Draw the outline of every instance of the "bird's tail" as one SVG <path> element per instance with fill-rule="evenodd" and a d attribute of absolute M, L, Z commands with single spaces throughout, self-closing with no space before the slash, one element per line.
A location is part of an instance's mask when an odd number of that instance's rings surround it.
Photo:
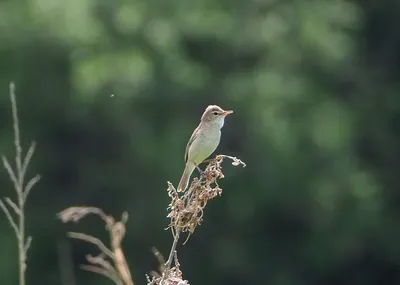
<path fill-rule="evenodd" d="M 178 193 L 179 192 L 185 191 L 188 186 L 191 175 L 195 168 L 195 167 L 194 163 L 188 162 L 187 162 L 182 176 L 178 186 L 177 189 Z"/>

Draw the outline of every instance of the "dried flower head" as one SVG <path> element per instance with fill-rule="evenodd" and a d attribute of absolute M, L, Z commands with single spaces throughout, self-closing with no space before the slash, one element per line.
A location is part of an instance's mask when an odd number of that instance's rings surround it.
<path fill-rule="evenodd" d="M 175 266 L 171 268 L 166 268 L 164 264 L 160 264 L 160 268 L 164 268 L 162 272 L 156 274 L 152 274 L 152 278 L 151 278 L 147 275 L 146 274 L 147 284 L 150 285 L 190 285 L 188 281 L 187 280 L 183 280 L 182 273 L 180 269 L 180 265 L 177 258 L 176 251 L 175 253 Z M 153 249 L 153 253 L 156 254 L 154 251 Z"/>
<path fill-rule="evenodd" d="M 77 206 L 75 207 L 70 207 L 57 214 L 57 216 L 61 219 L 63 223 L 71 222 L 77 222 L 84 217 L 89 214 L 95 214 L 100 216 L 103 220 L 107 220 L 107 215 L 100 209 L 95 207 Z"/>
<path fill-rule="evenodd" d="M 185 191 L 181 197 L 172 184 L 168 182 L 168 195 L 172 198 L 168 208 L 169 212 L 168 216 L 171 220 L 169 227 L 184 232 L 189 232 L 189 234 L 193 234 L 197 226 L 200 225 L 203 219 L 203 212 L 209 200 L 210 200 L 222 194 L 222 190 L 218 185 L 217 180 L 224 178 L 221 165 L 224 159 L 227 158 L 233 160 L 232 165 L 236 166 L 241 165 L 246 166 L 239 158 L 223 155 L 219 155 L 215 158 L 210 160 L 206 168 L 201 174 L 200 178 L 194 178 L 193 182 L 186 192 Z"/>

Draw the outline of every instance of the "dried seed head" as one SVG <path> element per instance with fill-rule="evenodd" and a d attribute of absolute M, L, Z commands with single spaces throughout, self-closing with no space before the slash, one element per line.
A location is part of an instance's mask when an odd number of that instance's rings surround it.
<path fill-rule="evenodd" d="M 57 214 L 57 215 L 64 223 L 71 222 L 77 222 L 84 217 L 89 214 L 95 214 L 100 216 L 105 220 L 107 216 L 105 214 L 101 209 L 94 207 L 76 206 L 78 207 L 72 207 L 68 208 Z"/>
<path fill-rule="evenodd" d="M 210 161 L 200 178 L 194 178 L 193 181 L 187 191 L 180 196 L 172 184 L 168 182 L 168 195 L 172 198 L 168 208 L 169 212 L 167 217 L 171 219 L 169 226 L 182 231 L 187 231 L 191 234 L 194 232 L 198 225 L 200 225 L 203 219 L 203 212 L 209 200 L 221 195 L 222 195 L 222 190 L 218 185 L 217 180 L 224 178 L 221 165 L 224 158 L 228 158 L 234 161 L 232 164 L 236 166 L 241 164 L 244 166 L 246 165 L 237 158 L 223 155 L 219 155 L 215 158 L 210 160 Z"/>

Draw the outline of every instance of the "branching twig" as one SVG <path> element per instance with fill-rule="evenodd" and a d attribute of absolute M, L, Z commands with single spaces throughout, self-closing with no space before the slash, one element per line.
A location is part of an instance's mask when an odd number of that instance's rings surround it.
<path fill-rule="evenodd" d="M 31 145 L 25 157 L 22 157 L 22 149 L 20 139 L 20 133 L 14 84 L 10 83 L 9 91 L 10 95 L 13 121 L 15 154 L 15 172 L 5 156 L 2 156 L 3 165 L 7 172 L 12 182 L 17 195 L 17 203 L 14 202 L 8 197 L 4 199 L 6 204 L 0 200 L 0 206 L 7 218 L 11 226 L 14 230 L 18 242 L 19 262 L 19 285 L 25 285 L 26 256 L 32 241 L 32 237 L 28 237 L 25 241 L 25 221 L 24 208 L 27 196 L 34 185 L 39 181 L 40 177 L 38 175 L 29 180 L 25 186 L 25 175 L 31 159 L 34 153 L 35 147 L 34 143 Z M 12 208 L 18 219 L 17 220 L 13 218 L 7 206 L 7 205 Z"/>
<path fill-rule="evenodd" d="M 75 239 L 79 239 L 95 245 L 105 254 L 112 259 L 114 256 L 113 252 L 107 248 L 101 240 L 90 235 L 89 235 L 82 233 L 73 232 L 69 232 L 68 235 L 71 238 Z"/>
<path fill-rule="evenodd" d="M 99 216 L 106 223 L 106 228 L 110 235 L 110 241 L 111 245 L 109 249 L 99 238 L 83 233 L 69 232 L 68 235 L 71 238 L 78 239 L 96 245 L 102 254 L 95 257 L 87 254 L 86 258 L 89 265 L 83 265 L 82 268 L 88 271 L 103 275 L 113 280 L 115 284 L 120 285 L 134 285 L 134 284 L 121 244 L 125 234 L 125 224 L 128 218 L 127 212 L 122 214 L 121 221 L 116 222 L 113 217 L 105 214 L 101 209 L 94 207 L 70 207 L 59 213 L 58 216 L 63 222 L 78 221 L 89 214 L 94 214 Z"/>
<path fill-rule="evenodd" d="M 19 216 L 21 213 L 17 205 L 8 197 L 7 197 L 3 199 L 5 200 L 5 202 L 12 208 L 17 216 Z"/>
<path fill-rule="evenodd" d="M 180 235 L 180 229 L 178 229 L 174 234 L 174 239 L 170 252 L 167 262 L 165 264 L 166 270 L 170 269 L 171 267 L 174 256 L 175 254 L 176 256 L 176 249 Z"/>
<path fill-rule="evenodd" d="M 89 265 L 81 265 L 80 267 L 84 270 L 99 274 L 104 276 L 112 280 L 115 284 L 120 285 L 124 285 L 122 281 L 118 278 L 120 277 L 110 274 L 110 272 L 103 268 L 97 266 Z"/>
<path fill-rule="evenodd" d="M 4 212 L 8 220 L 10 225 L 11 225 L 15 232 L 15 235 L 18 237 L 19 234 L 18 227 L 13 218 L 10 212 L 4 203 L 0 199 L 0 206 Z"/>

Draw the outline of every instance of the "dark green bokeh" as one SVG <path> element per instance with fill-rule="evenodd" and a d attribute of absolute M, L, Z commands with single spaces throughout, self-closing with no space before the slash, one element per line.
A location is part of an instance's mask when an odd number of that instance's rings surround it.
<path fill-rule="evenodd" d="M 26 147 L 32 138 L 39 144 L 29 174 L 40 173 L 43 178 L 30 195 L 27 207 L 27 232 L 35 238 L 28 255 L 27 283 L 31 285 L 62 284 L 59 261 L 71 255 L 76 268 L 93 248 L 82 243 L 67 241 L 65 232 L 72 229 L 105 236 L 103 225 L 93 217 L 77 225 L 62 225 L 55 213 L 74 205 L 94 205 L 118 217 L 124 210 L 129 212 L 128 232 L 124 245 L 136 284 L 145 284 L 144 274 L 157 266 L 149 248 L 155 246 L 167 256 L 172 239 L 166 228 L 167 180 L 177 184 L 183 169 L 184 148 L 204 109 L 210 103 L 236 111 L 227 120 L 218 152 L 238 156 L 248 164 L 246 168 L 235 168 L 226 163 L 224 170 L 226 177 L 220 184 L 224 191 L 223 196 L 211 202 L 206 209 L 204 222 L 185 246 L 179 248 L 184 277 L 194 284 L 260 284 L 277 285 L 398 284 L 400 280 L 400 162 L 400 1 L 361 1 L 207 0 L 203 1 L 87 0 L 58 1 L 50 0 L 2 0 L 0 6 L 0 152 L 13 158 L 11 113 L 7 86 L 12 79 L 16 83 L 23 142 Z M 5 216 L 0 213 L 0 284 L 18 284 L 16 242 Z M 107 279 L 75 269 L 77 284 L 111 284 Z M 4 169 L 0 176 L 0 197 L 15 195 Z"/>

